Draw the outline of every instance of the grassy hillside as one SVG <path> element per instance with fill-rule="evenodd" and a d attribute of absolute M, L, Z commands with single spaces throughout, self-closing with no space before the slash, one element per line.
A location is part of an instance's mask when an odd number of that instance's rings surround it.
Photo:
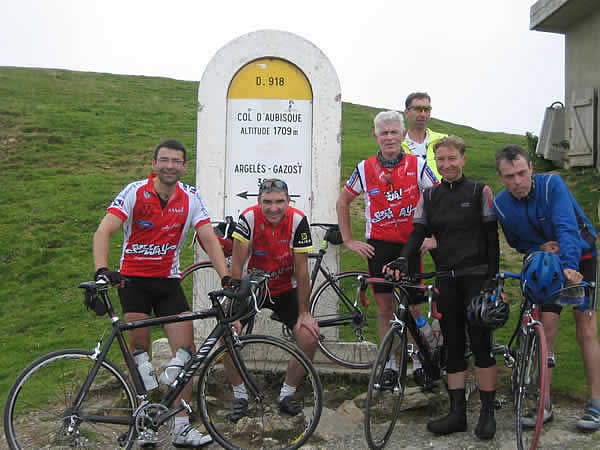
<path fill-rule="evenodd" d="M 56 349 L 70 347 L 91 348 L 107 323 L 85 310 L 77 284 L 92 278 L 91 238 L 111 199 L 129 181 L 147 176 L 150 169 L 151 151 L 159 140 L 173 137 L 182 141 L 191 152 L 190 159 L 195 160 L 197 83 L 156 78 L 34 69 L 0 68 L 0 159 L 3 169 L 2 217 L 0 221 L 0 312 L 4 325 L 0 338 L 0 399 L 4 399 L 8 389 L 23 367 L 40 355 Z M 466 173 L 491 185 L 497 193 L 500 187 L 493 169 L 493 153 L 498 146 L 508 143 L 526 144 L 523 137 L 499 133 L 484 133 L 471 128 L 433 119 L 431 126 L 435 130 L 462 136 L 469 146 Z M 376 151 L 372 135 L 372 118 L 379 109 L 346 103 L 343 107 L 343 134 L 342 181 L 347 178 L 356 162 Z M 597 222 L 598 178 L 591 170 L 584 175 L 570 174 L 570 181 L 590 217 Z M 572 371 L 563 370 L 565 378 L 556 377 L 557 384 L 567 390 L 585 391 L 580 360 L 575 345 L 565 344 L 564 356 L 559 356 L 560 368 L 564 362 Z M 362 213 L 358 204 L 354 211 L 354 229 L 357 236 L 363 235 Z M 112 240 L 111 265 L 117 266 L 121 241 L 118 236 Z M 344 267 L 364 266 L 363 262 L 351 255 L 344 255 Z M 508 269 L 519 270 L 510 251 L 502 261 Z M 193 163 L 182 181 L 193 184 L 195 180 Z M 570 314 L 564 314 L 563 329 L 572 321 Z M 189 249 L 183 258 L 189 262 L 192 257 Z"/>

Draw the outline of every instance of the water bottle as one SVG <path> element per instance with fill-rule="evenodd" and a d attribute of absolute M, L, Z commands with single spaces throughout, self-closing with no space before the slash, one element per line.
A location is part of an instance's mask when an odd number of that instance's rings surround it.
<path fill-rule="evenodd" d="M 416 319 L 416 323 L 423 337 L 424 337 L 430 348 L 435 348 L 435 338 L 431 327 L 425 317 L 422 316 Z"/>
<path fill-rule="evenodd" d="M 140 374 L 145 388 L 148 392 L 158 387 L 154 369 L 149 359 L 149 355 L 144 349 L 138 348 L 134 353 L 134 358 L 136 362 L 139 374 Z"/>
<path fill-rule="evenodd" d="M 436 342 L 436 347 L 441 347 L 443 344 L 443 335 L 441 331 L 441 328 L 440 323 L 438 319 L 434 319 L 431 325 Z"/>
<path fill-rule="evenodd" d="M 170 360 L 165 369 L 161 375 L 159 380 L 161 384 L 169 385 L 175 380 L 181 370 L 184 366 L 187 361 L 191 359 L 191 352 L 189 347 L 180 347 L 177 351 L 174 357 Z"/>

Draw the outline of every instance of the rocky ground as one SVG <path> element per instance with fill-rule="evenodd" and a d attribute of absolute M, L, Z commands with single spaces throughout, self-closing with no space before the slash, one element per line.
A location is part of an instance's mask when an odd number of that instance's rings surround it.
<path fill-rule="evenodd" d="M 478 418 L 479 408 L 479 397 L 476 392 L 468 403 L 468 431 L 441 437 L 437 437 L 426 431 L 426 423 L 433 418 L 446 414 L 448 407 L 447 395 L 442 388 L 433 393 L 423 394 L 418 388 L 408 387 L 402 405 L 407 408 L 402 412 L 386 449 L 420 449 L 425 448 L 448 449 L 513 449 L 517 447 L 514 428 L 514 419 L 510 394 L 507 386 L 500 390 L 499 397 L 509 400 L 497 412 L 497 432 L 495 438 L 489 441 L 480 441 L 474 434 L 474 428 Z M 332 378 L 322 377 L 324 391 L 325 405 L 318 428 L 309 442 L 304 448 L 313 450 L 358 449 L 367 449 L 363 428 L 364 413 L 363 408 L 367 382 L 366 377 L 355 376 L 351 379 L 338 377 Z M 575 423 L 582 413 L 585 401 L 566 398 L 554 399 L 555 420 L 544 427 L 539 449 L 600 449 L 600 432 L 584 434 L 576 430 Z M 3 432 L 0 438 L 0 448 L 7 448 Z M 205 448 L 212 449 L 220 448 L 216 443 Z"/>

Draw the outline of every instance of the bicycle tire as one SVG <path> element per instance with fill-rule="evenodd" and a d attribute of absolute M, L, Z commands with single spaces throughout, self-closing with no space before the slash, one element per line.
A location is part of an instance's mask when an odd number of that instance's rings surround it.
<path fill-rule="evenodd" d="M 117 366 L 109 360 L 104 360 L 78 411 L 71 410 L 73 400 L 94 364 L 93 352 L 73 349 L 58 351 L 45 355 L 28 366 L 19 376 L 11 388 L 5 405 L 4 418 L 4 428 L 7 441 L 10 447 L 15 449 L 71 447 L 80 448 L 96 447 L 101 448 L 131 447 L 135 434 L 135 427 L 133 417 L 128 423 L 122 424 L 106 423 L 106 416 L 132 416 L 136 408 L 135 391 L 130 385 L 127 378 Z M 103 422 L 95 422 L 93 416 L 97 417 L 102 416 Z M 67 429 L 69 425 L 73 426 L 72 430 Z M 75 419 L 68 422 L 68 418 Z"/>
<path fill-rule="evenodd" d="M 348 271 L 333 275 L 332 280 L 327 280 L 320 284 L 311 297 L 310 311 L 313 317 L 320 323 L 321 335 L 318 343 L 319 347 L 328 359 L 341 366 L 354 369 L 368 369 L 372 366 L 377 350 L 377 313 L 375 305 L 367 307 L 357 302 L 358 311 L 351 310 L 345 302 L 341 301 L 338 292 L 342 292 L 352 304 L 355 300 L 358 284 L 357 276 L 361 275 L 369 277 L 366 271 Z M 345 317 L 350 319 L 346 324 L 339 323 L 329 326 L 322 325 L 323 321 L 336 320 Z"/>
<path fill-rule="evenodd" d="M 180 283 L 184 291 L 186 298 L 192 307 L 193 297 L 193 293 L 194 287 L 201 288 L 202 292 L 199 293 L 201 299 L 208 299 L 208 292 L 222 289 L 221 281 L 214 267 L 210 261 L 202 261 L 186 267 L 181 273 L 180 278 Z"/>
<path fill-rule="evenodd" d="M 202 420 L 208 431 L 219 444 L 227 449 L 250 448 L 278 448 L 293 449 L 301 447 L 312 435 L 318 424 L 323 406 L 323 394 L 320 379 L 310 360 L 296 347 L 280 339 L 269 336 L 257 335 L 247 335 L 239 338 L 239 342 L 236 346 L 249 376 L 258 387 L 260 399 L 253 398 L 248 389 L 249 403 L 246 416 L 235 422 L 230 421 L 230 412 L 233 406 L 233 391 L 224 368 L 224 357 L 229 355 L 229 349 L 224 345 L 211 354 L 204 366 L 199 378 L 197 391 L 198 409 Z M 295 398 L 302 406 L 303 412 L 296 416 L 291 417 L 280 412 L 277 402 L 290 359 L 295 360 L 307 373 L 298 384 Z"/>
<path fill-rule="evenodd" d="M 208 298 L 208 292 L 222 289 L 221 282 L 216 271 L 210 261 L 202 261 L 189 266 L 182 271 L 180 277 L 180 281 L 185 295 L 188 302 L 193 301 L 193 290 L 194 286 L 203 286 L 202 291 L 199 295 L 203 298 Z M 251 334 L 254 326 L 254 316 L 251 316 L 244 325 L 242 334 Z"/>
<path fill-rule="evenodd" d="M 525 347 L 519 356 L 518 379 L 518 385 L 516 397 L 515 416 L 517 442 L 519 450 L 536 449 L 542 431 L 545 405 L 545 394 L 548 381 L 547 354 L 546 341 L 543 326 L 535 324 L 528 328 Z M 536 418 L 535 427 L 532 431 L 524 431 L 528 428 L 522 422 L 523 417 L 529 413 L 534 413 Z"/>
<path fill-rule="evenodd" d="M 365 411 L 364 428 L 366 441 L 371 449 L 378 450 L 384 448 L 390 438 L 399 415 L 407 379 L 406 375 L 408 358 L 406 329 L 402 330 L 397 326 L 392 326 L 384 338 L 380 347 L 370 375 L 365 405 Z M 385 387 L 382 382 L 382 375 L 392 354 L 396 360 L 398 371 L 398 380 L 393 388 Z"/>

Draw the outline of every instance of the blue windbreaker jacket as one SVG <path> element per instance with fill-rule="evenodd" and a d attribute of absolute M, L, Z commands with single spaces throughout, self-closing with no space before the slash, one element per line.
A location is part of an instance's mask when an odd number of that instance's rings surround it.
<path fill-rule="evenodd" d="M 596 237 L 596 231 L 560 176 L 553 174 L 535 174 L 533 188 L 528 197 L 521 199 L 516 199 L 506 189 L 499 193 L 494 202 L 494 208 L 500 222 L 509 245 L 522 253 L 528 254 L 539 250 L 540 245 L 548 241 L 558 241 L 560 250 L 560 258 L 563 268 L 579 270 L 580 260 L 583 254 L 592 252 L 596 255 L 596 248 L 589 245 L 582 237 L 581 233 L 587 231 Z"/>

